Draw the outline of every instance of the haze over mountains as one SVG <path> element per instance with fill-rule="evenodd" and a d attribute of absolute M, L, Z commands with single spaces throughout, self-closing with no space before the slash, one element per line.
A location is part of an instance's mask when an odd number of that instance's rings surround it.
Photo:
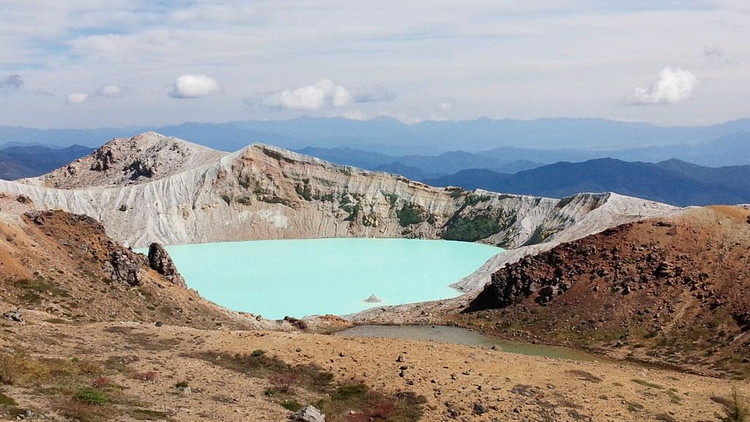
<path fill-rule="evenodd" d="M 133 136 L 151 130 L 170 136 L 186 139 L 219 150 L 234 151 L 256 141 L 291 149 L 310 147 L 329 148 L 350 148 L 390 155 L 436 155 L 450 151 L 482 152 L 506 162 L 522 159 L 546 164 L 559 161 L 579 161 L 605 157 L 654 162 L 674 158 L 709 166 L 750 164 L 750 119 L 737 120 L 718 125 L 691 127 L 665 127 L 642 123 L 613 121 L 604 119 L 554 118 L 531 120 L 496 120 L 485 118 L 469 121 L 426 121 L 409 125 L 390 118 L 379 118 L 363 121 L 334 118 L 300 117 L 292 120 L 242 121 L 217 124 L 201 123 L 187 123 L 175 126 L 90 129 L 36 129 L 0 126 L 0 145 L 17 143 L 68 146 L 74 144 L 99 147 L 104 139 Z"/>
<path fill-rule="evenodd" d="M 93 152 L 93 148 L 86 147 L 79 145 L 74 145 L 63 148 L 53 148 L 36 145 L 17 145 L 15 146 L 10 146 L 0 149 L 0 179 L 10 180 L 27 177 L 35 176 L 49 172 L 82 156 Z"/>
<path fill-rule="evenodd" d="M 387 118 L 358 121 L 339 118 L 301 118 L 283 121 L 253 121 L 218 124 L 187 123 L 158 129 L 166 134 L 194 140 L 199 144 L 220 150 L 235 151 L 254 141 L 285 147 L 335 163 L 369 170 L 390 172 L 433 185 L 560 198 L 582 192 L 613 192 L 678 205 L 736 204 L 750 201 L 750 118 L 707 127 L 665 127 L 600 119 L 541 119 L 529 121 L 480 119 L 472 121 L 426 122 L 409 125 Z M 140 129 L 46 130 L 0 127 L 0 142 L 17 145 L 0 150 L 0 178 L 13 179 L 43 174 L 91 151 L 78 145 L 61 149 L 51 149 L 33 144 L 57 145 L 76 144 L 97 145 L 110 136 L 125 134 Z"/>

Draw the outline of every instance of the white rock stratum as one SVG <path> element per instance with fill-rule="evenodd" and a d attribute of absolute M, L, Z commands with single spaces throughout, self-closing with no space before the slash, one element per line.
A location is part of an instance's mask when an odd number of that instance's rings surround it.
<path fill-rule="evenodd" d="M 609 193 L 584 193 L 562 199 L 555 199 L 448 188 L 435 188 L 388 173 L 373 172 L 337 165 L 268 145 L 254 144 L 234 153 L 228 154 L 153 133 L 147 133 L 130 139 L 115 139 L 92 154 L 44 176 L 20 181 L 0 181 L 0 191 L 28 196 L 38 209 L 58 209 L 91 216 L 102 222 L 110 236 L 133 247 L 143 247 L 155 241 L 169 245 L 187 243 L 291 238 L 354 237 L 397 237 L 438 238 L 477 241 L 513 249 L 490 260 L 474 274 L 456 284 L 461 290 L 470 291 L 483 287 L 492 271 L 527 254 L 548 249 L 561 242 L 576 239 L 623 223 L 673 212 L 677 208 L 655 202 Z"/>

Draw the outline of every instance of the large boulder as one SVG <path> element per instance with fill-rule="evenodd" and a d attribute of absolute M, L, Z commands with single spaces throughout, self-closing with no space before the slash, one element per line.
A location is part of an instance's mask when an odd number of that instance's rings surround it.
<path fill-rule="evenodd" d="M 312 405 L 308 405 L 303 407 L 292 416 L 292 420 L 296 421 L 307 422 L 325 422 L 325 414 L 321 413 L 321 411 Z"/>
<path fill-rule="evenodd" d="M 164 247 L 159 243 L 154 242 L 149 246 L 148 257 L 149 266 L 174 284 L 182 287 L 186 287 L 185 281 L 178 271 L 173 261 Z"/>

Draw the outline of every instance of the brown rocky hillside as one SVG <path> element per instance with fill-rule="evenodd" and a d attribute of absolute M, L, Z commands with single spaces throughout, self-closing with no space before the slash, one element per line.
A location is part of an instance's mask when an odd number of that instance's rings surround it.
<path fill-rule="evenodd" d="M 458 319 L 463 324 L 507 335 L 518 335 L 548 341 L 583 345 L 604 350 L 615 356 L 675 365 L 700 371 L 743 378 L 750 374 L 750 213 L 746 208 L 722 206 L 692 209 L 673 217 L 625 224 L 573 242 L 560 245 L 548 252 L 525 258 L 494 273 L 490 282 Z"/>
<path fill-rule="evenodd" d="M 121 246 L 106 235 L 101 224 L 89 217 L 58 211 L 30 211 L 19 215 L 0 213 L 3 221 L 0 225 L 0 304 L 4 312 L 15 308 L 48 312 L 50 317 L 75 322 L 110 321 L 135 321 L 211 328 L 225 325 L 237 328 L 257 325 L 253 319 L 230 312 L 203 300 L 195 291 L 185 288 L 177 277 L 161 275 L 149 267 L 147 258 Z M 5 198 L 0 200 L 4 208 L 20 206 L 15 199 Z"/>

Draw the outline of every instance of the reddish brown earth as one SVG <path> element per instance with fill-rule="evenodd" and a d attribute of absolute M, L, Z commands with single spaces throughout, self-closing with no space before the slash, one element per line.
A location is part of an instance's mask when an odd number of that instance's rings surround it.
<path fill-rule="evenodd" d="M 494 273 L 491 282 L 455 321 L 463 325 L 506 336 L 530 339 L 537 341 L 587 346 L 616 357 L 646 361 L 716 375 L 745 378 L 750 375 L 750 225 L 750 213 L 746 208 L 722 206 L 692 209 L 673 217 L 622 225 L 571 243 L 563 244 L 546 253 L 525 258 Z"/>
<path fill-rule="evenodd" d="M 208 328 L 225 326 L 233 328 L 247 328 L 262 326 L 253 318 L 228 311 L 202 299 L 195 291 L 181 287 L 149 268 L 146 258 L 120 245 L 107 236 L 101 224 L 92 218 L 59 211 L 31 211 L 23 213 L 22 205 L 14 198 L 1 198 L 0 205 L 4 210 L 14 207 L 18 214 L 0 213 L 0 301 L 4 308 L 17 308 L 43 311 L 70 322 L 117 321 L 138 321 Z"/>

